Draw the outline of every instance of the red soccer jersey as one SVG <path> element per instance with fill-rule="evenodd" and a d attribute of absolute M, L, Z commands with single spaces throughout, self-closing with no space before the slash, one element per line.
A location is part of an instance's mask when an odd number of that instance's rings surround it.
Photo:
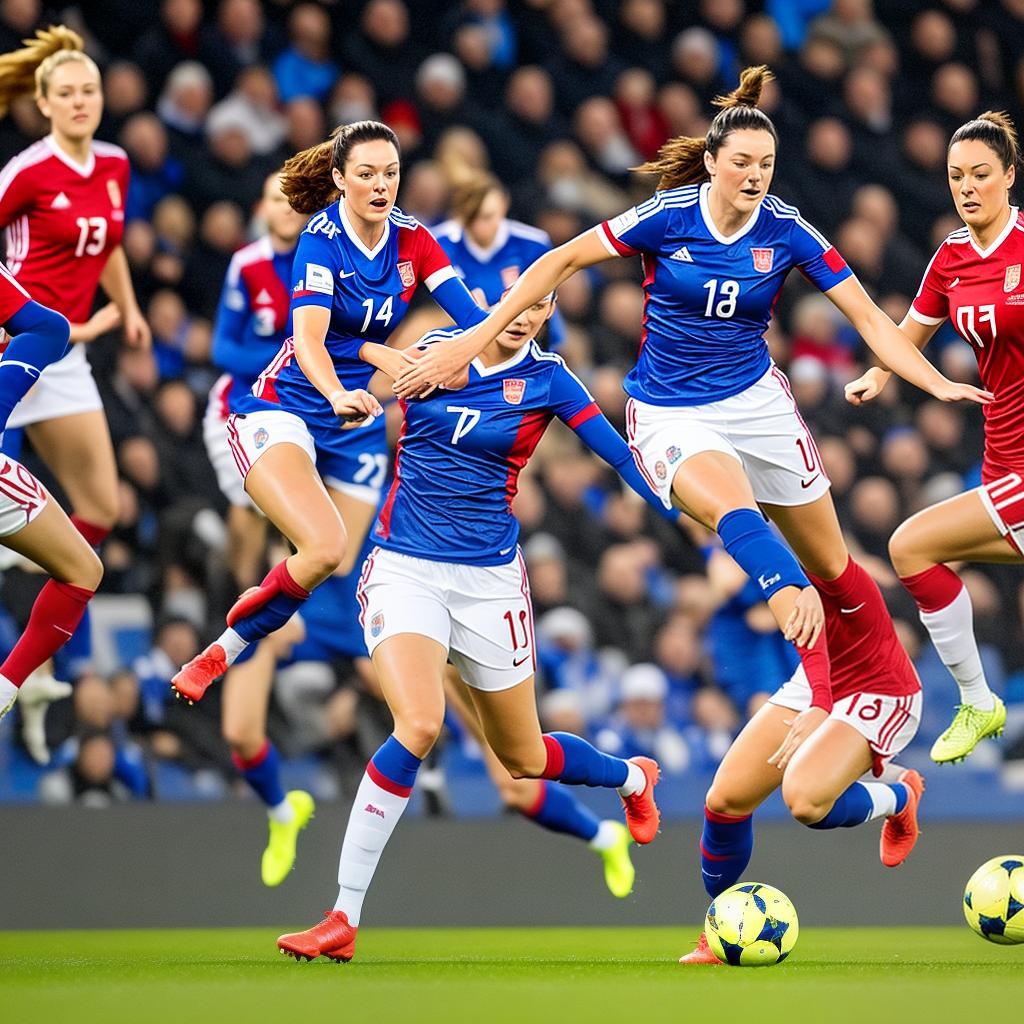
<path fill-rule="evenodd" d="M 6 227 L 7 265 L 37 301 L 64 314 L 73 323 L 82 323 L 90 317 L 97 285 L 111 251 L 122 242 L 125 204 L 130 170 L 126 153 L 115 145 L 94 141 L 86 165 L 77 165 L 48 135 L 12 159 L 0 173 L 0 226 Z"/>
<path fill-rule="evenodd" d="M 987 250 L 979 250 L 966 226 L 949 235 L 932 258 L 919 291 L 910 308 L 910 316 L 924 324 L 937 324 L 948 317 L 960 335 L 975 349 L 983 386 L 995 394 L 995 401 L 985 408 L 985 452 L 982 475 L 986 483 L 1012 471 L 1024 474 L 1024 246 L 1024 217 L 1014 206 L 1008 224 Z"/>

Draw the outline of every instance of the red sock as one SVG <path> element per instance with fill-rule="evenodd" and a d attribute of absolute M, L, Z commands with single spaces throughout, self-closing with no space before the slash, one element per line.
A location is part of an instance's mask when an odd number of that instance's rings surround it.
<path fill-rule="evenodd" d="M 11 653 L 0 667 L 0 673 L 19 688 L 29 674 L 41 665 L 66 643 L 80 623 L 87 604 L 94 591 L 50 579 L 45 585 L 34 602 L 27 626 Z"/>
<path fill-rule="evenodd" d="M 921 612 L 935 612 L 947 607 L 954 601 L 964 587 L 959 576 L 942 563 L 921 572 L 907 577 L 900 577 L 900 581 L 914 599 Z"/>
<path fill-rule="evenodd" d="M 298 584 L 291 575 L 288 569 L 287 560 L 283 560 L 270 570 L 260 585 L 261 587 L 273 586 L 275 590 L 299 600 L 305 600 L 310 596 L 310 592 Z"/>
<path fill-rule="evenodd" d="M 824 630 L 812 648 L 794 644 L 803 666 L 812 692 L 811 707 L 818 707 L 830 712 L 833 706 L 830 673 L 830 660 Z"/>
<path fill-rule="evenodd" d="M 76 515 L 71 515 L 71 521 L 78 531 L 92 547 L 99 547 L 106 538 L 111 533 L 111 527 L 102 526 L 98 524 L 88 521 Z"/>

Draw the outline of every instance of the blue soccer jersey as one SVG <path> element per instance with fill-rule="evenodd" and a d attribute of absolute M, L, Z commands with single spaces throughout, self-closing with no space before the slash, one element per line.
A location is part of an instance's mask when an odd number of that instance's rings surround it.
<path fill-rule="evenodd" d="M 294 246 L 285 253 L 274 252 L 269 236 L 264 236 L 238 250 L 231 259 L 219 303 L 213 333 L 212 362 L 230 376 L 230 380 L 219 382 L 221 400 L 225 405 L 224 415 L 238 411 L 238 399 L 250 391 L 255 380 L 291 333 L 290 305 L 293 261 L 296 250 Z"/>
<path fill-rule="evenodd" d="M 769 370 L 770 357 L 763 337 L 785 278 L 795 266 L 823 293 L 852 275 L 837 250 L 793 208 L 772 195 L 766 196 L 741 229 L 731 236 L 723 236 L 715 226 L 707 206 L 709 183 L 659 191 L 644 202 L 596 228 L 609 251 L 619 256 L 643 255 L 645 300 L 640 354 L 624 385 L 628 394 L 640 401 L 663 406 L 702 405 L 739 394 Z"/>
<path fill-rule="evenodd" d="M 529 266 L 552 248 L 551 241 L 546 232 L 515 220 L 504 219 L 492 244 L 486 249 L 481 248 L 470 239 L 459 222 L 454 220 L 443 222 L 434 229 L 438 241 L 448 256 L 457 273 L 470 290 L 479 289 L 483 292 L 488 307 L 493 306 Z M 548 322 L 546 340 L 548 349 L 557 349 L 564 339 L 565 325 L 557 310 Z"/>
<path fill-rule="evenodd" d="M 396 455 L 394 481 L 373 533 L 382 548 L 429 560 L 484 566 L 504 565 L 515 558 L 520 526 L 511 511 L 520 473 L 552 419 L 558 416 L 658 511 L 674 518 L 640 475 L 627 444 L 602 415 L 589 392 L 559 356 L 545 352 L 532 340 L 508 361 L 487 368 L 477 359 L 470 365 L 468 385 L 457 391 L 440 390 L 425 400 L 403 401 L 404 421 Z M 424 343 L 456 335 L 458 330 L 440 330 L 426 335 Z"/>

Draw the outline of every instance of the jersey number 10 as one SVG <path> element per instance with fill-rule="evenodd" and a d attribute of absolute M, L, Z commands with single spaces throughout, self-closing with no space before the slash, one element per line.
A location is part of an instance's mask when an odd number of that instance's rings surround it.
<path fill-rule="evenodd" d="M 720 281 L 716 279 L 710 279 L 703 286 L 709 293 L 704 313 L 705 317 L 730 318 L 735 314 L 740 285 L 737 281 L 729 279 Z"/>

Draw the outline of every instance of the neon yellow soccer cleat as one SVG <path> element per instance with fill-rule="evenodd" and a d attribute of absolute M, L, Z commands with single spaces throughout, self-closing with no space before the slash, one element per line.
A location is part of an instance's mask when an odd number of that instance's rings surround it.
<path fill-rule="evenodd" d="M 624 898 L 632 892 L 635 875 L 635 869 L 631 861 L 629 850 L 632 840 L 627 827 L 618 822 L 608 822 L 616 831 L 616 841 L 609 848 L 597 850 L 603 861 L 605 881 L 610 893 L 619 898 Z"/>
<path fill-rule="evenodd" d="M 958 704 L 953 721 L 944 733 L 933 744 L 930 754 L 932 760 L 938 763 L 953 763 L 961 761 L 971 753 L 979 741 L 987 737 L 1001 736 L 1006 720 L 1005 704 L 996 695 L 993 710 L 983 711 L 971 705 Z"/>
<path fill-rule="evenodd" d="M 292 869 L 296 854 L 296 846 L 299 832 L 304 829 L 313 816 L 315 805 L 312 796 L 307 792 L 300 790 L 293 790 L 286 793 L 286 799 L 295 812 L 292 821 L 284 823 L 269 819 L 269 840 L 261 860 L 261 875 L 263 883 L 269 887 L 274 887 L 282 883 Z"/>

